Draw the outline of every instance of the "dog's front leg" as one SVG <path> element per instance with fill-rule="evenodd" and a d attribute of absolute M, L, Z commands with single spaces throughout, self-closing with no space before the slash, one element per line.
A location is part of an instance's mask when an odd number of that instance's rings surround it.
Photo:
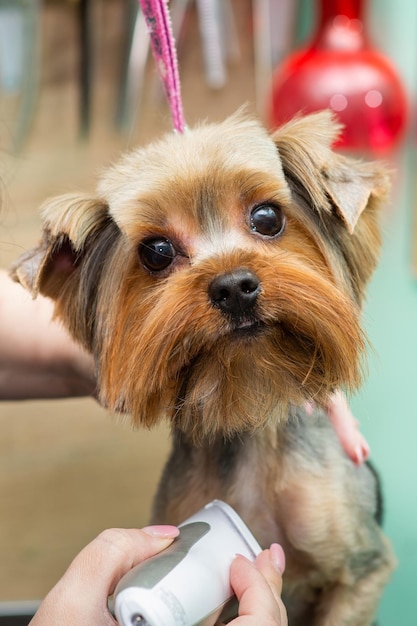
<path fill-rule="evenodd" d="M 395 567 L 396 561 L 390 544 L 381 533 L 384 551 L 378 558 L 378 566 L 359 578 L 355 584 L 345 584 L 341 582 L 322 594 L 321 603 L 317 606 L 314 626 L 371 626 L 376 618 L 375 614 L 376 598 L 379 598 Z M 357 567 L 361 568 L 364 564 L 357 563 Z"/>

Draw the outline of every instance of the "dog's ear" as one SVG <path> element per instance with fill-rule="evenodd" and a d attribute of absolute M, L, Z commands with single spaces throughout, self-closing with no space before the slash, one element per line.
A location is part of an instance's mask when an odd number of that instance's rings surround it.
<path fill-rule="evenodd" d="M 43 227 L 41 241 L 37 247 L 25 253 L 16 261 L 11 270 L 11 275 L 13 279 L 21 283 L 35 298 L 39 292 L 56 300 L 63 285 L 79 264 L 87 241 L 93 233 L 99 231 L 105 222 L 109 219 L 107 206 L 104 201 L 90 196 L 67 194 L 49 201 L 42 207 Z"/>
<path fill-rule="evenodd" d="M 339 136 L 342 126 L 335 121 L 330 111 L 324 111 L 302 117 L 296 118 L 275 131 L 272 137 L 278 149 L 285 175 L 293 183 L 304 188 L 308 194 L 310 202 L 315 210 L 328 212 L 335 210 L 345 224 L 349 232 L 353 233 L 358 220 L 372 198 L 385 200 L 389 187 L 388 176 L 385 168 L 379 163 L 366 163 L 359 160 L 347 157 L 333 151 L 332 146 Z"/>

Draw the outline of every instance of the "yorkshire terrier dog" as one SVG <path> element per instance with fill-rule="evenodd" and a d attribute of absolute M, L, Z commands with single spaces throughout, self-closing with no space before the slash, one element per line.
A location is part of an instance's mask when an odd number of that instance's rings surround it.
<path fill-rule="evenodd" d="M 44 226 L 41 244 L 18 260 L 12 274 L 35 296 L 40 292 L 56 301 L 56 315 L 95 358 L 101 403 L 114 411 L 131 413 L 134 424 L 150 427 L 164 417 L 172 423 L 173 446 L 154 504 L 153 522 L 177 524 L 213 498 L 221 498 L 237 510 L 262 545 L 280 542 L 288 558 L 283 591 L 291 626 L 369 626 L 374 619 L 380 595 L 396 563 L 390 545 L 379 527 L 380 500 L 376 475 L 367 464 L 356 467 L 346 455 L 322 408 L 336 388 L 354 389 L 360 384 L 366 339 L 359 323 L 365 287 L 376 265 L 380 244 L 378 212 L 388 190 L 387 175 L 381 165 L 360 162 L 331 150 L 340 129 L 327 111 L 296 119 L 269 135 L 259 123 L 239 112 L 221 124 L 204 124 L 182 134 L 173 134 L 126 155 L 101 178 L 96 195 L 66 195 L 48 203 L 43 210 Z M 314 404 L 314 413 L 305 409 L 307 401 Z"/>

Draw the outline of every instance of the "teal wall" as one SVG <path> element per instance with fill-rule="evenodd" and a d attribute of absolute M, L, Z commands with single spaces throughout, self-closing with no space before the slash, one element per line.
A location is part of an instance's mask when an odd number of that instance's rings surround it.
<path fill-rule="evenodd" d="M 381 606 L 379 626 L 411 626 L 417 622 L 417 600 L 416 583 L 417 561 L 417 314 L 417 279 L 410 270 L 412 234 L 412 206 L 415 201 L 415 163 L 410 150 L 404 159 L 407 167 L 401 171 L 407 174 L 394 192 L 394 206 L 388 210 L 384 218 L 385 241 L 382 259 L 370 289 L 364 319 L 373 348 L 369 355 L 369 374 L 365 385 L 352 404 L 355 413 L 361 423 L 361 428 L 371 445 L 372 458 L 381 475 L 385 500 L 385 530 L 392 541 L 400 564 L 386 592 Z"/>
<path fill-rule="evenodd" d="M 363 319 L 374 349 L 369 354 L 369 374 L 363 389 L 352 401 L 354 411 L 371 446 L 373 460 L 381 474 L 385 497 L 385 529 L 392 541 L 399 561 L 398 569 L 386 591 L 381 605 L 378 626 L 412 626 L 417 623 L 417 277 L 411 273 L 411 255 L 413 237 L 417 247 L 417 226 L 413 219 L 414 206 L 417 206 L 417 157 L 417 107 L 416 103 L 417 81 L 417 3 L 413 0 L 372 0 L 368 5 L 368 29 L 375 44 L 392 58 L 403 78 L 409 94 L 412 107 L 412 118 L 407 145 L 396 159 L 394 165 L 397 169 L 391 203 L 384 216 L 384 246 L 381 262 L 370 288 Z M 299 38 L 303 38 L 309 31 L 314 20 L 314 1 L 300 0 L 301 16 L 299 27 Z"/>
<path fill-rule="evenodd" d="M 413 0 L 375 0 L 370 3 L 369 24 L 373 39 L 395 62 L 408 90 L 411 106 L 410 130 L 406 146 L 397 163 L 397 174 L 391 204 L 384 217 L 384 247 L 381 262 L 370 289 L 365 315 L 365 321 L 374 350 L 369 357 L 369 375 L 366 385 L 353 403 L 353 407 L 371 444 L 373 459 L 381 473 L 386 503 L 385 530 L 393 542 L 399 563 L 398 568 L 384 596 L 380 610 L 379 626 L 410 626 L 417 623 L 417 597 L 416 584 L 417 562 L 417 277 L 411 271 L 412 245 L 417 246 L 417 225 L 412 214 L 417 214 L 417 161 L 415 157 L 417 149 L 417 108 L 416 104 L 417 82 L 417 3 Z"/>

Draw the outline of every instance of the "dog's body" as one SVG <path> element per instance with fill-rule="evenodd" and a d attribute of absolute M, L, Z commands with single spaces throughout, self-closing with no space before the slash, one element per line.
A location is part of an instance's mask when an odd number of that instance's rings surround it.
<path fill-rule="evenodd" d="M 128 156 L 107 172 L 99 187 L 100 197 L 66 196 L 46 207 L 44 236 L 40 246 L 17 262 L 14 276 L 36 295 L 38 291 L 56 300 L 56 312 L 78 341 L 95 355 L 101 401 L 112 409 L 130 412 L 135 423 L 151 426 L 164 416 L 172 420 L 174 445 L 155 503 L 154 521 L 178 523 L 215 496 L 234 506 L 263 545 L 281 541 L 287 556 L 285 590 L 291 625 L 370 626 L 380 595 L 394 565 L 392 552 L 377 523 L 379 503 L 375 476 L 368 466 L 355 467 L 344 454 L 324 414 L 318 409 L 310 416 L 301 408 L 312 399 L 318 407 L 341 384 L 354 389 L 361 380 L 360 359 L 365 342 L 359 321 L 365 286 L 376 264 L 379 247 L 378 208 L 386 192 L 385 173 L 374 164 L 363 164 L 332 153 L 330 146 L 338 129 L 326 113 L 294 121 L 271 137 L 255 122 L 238 115 L 219 125 L 206 125 L 182 135 L 172 135 Z"/>
<path fill-rule="evenodd" d="M 176 433 L 172 454 L 165 468 L 155 503 L 154 521 L 178 523 L 213 498 L 226 499 L 240 514 L 264 547 L 277 540 L 284 548 L 287 562 L 284 581 L 284 602 L 288 610 L 290 626 L 323 625 L 370 625 L 375 612 L 376 600 L 392 571 L 393 562 L 390 548 L 379 528 L 380 504 L 376 477 L 368 466 L 355 467 L 344 453 L 326 415 L 318 410 L 312 417 L 301 410 L 292 413 L 284 426 L 277 428 L 271 426 L 255 435 L 237 436 L 230 441 L 219 440 L 202 448 L 191 445 L 181 434 Z"/>

